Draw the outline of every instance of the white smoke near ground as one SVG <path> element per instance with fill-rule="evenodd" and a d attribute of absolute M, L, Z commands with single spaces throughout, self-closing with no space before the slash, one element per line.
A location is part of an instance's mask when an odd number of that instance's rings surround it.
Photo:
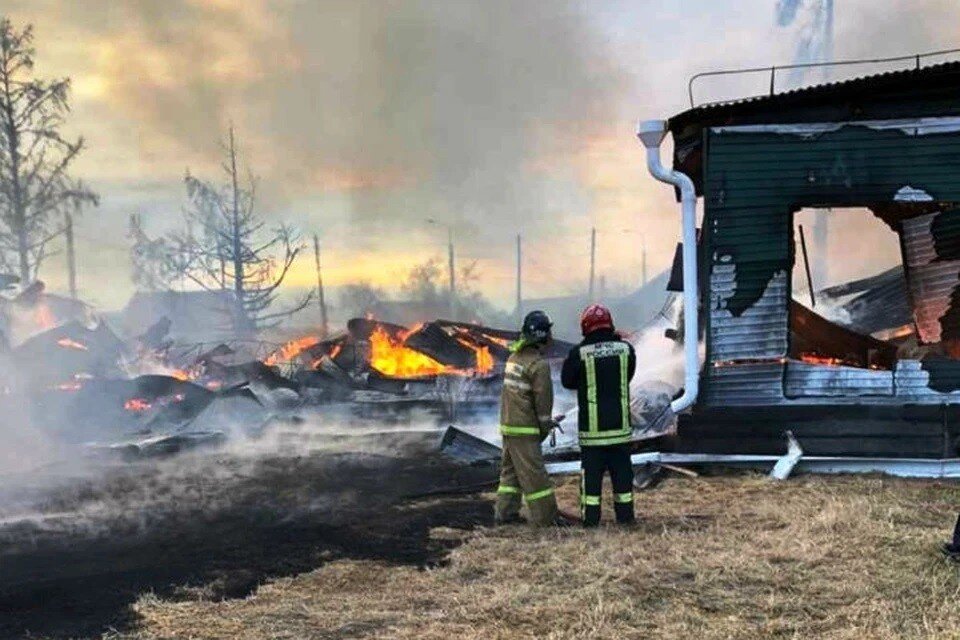
<path fill-rule="evenodd" d="M 118 363 L 119 368 L 130 378 L 145 375 L 160 375 L 176 377 L 185 375 L 183 371 L 165 361 L 161 353 L 145 350 L 127 357 L 122 357 Z"/>
<path fill-rule="evenodd" d="M 845 305 L 850 300 L 843 298 L 833 298 L 821 296 L 815 308 L 815 312 L 828 320 L 843 326 L 850 326 L 853 322 L 853 318 L 849 310 Z M 848 296 L 845 298 L 851 298 L 854 296 Z"/>
<path fill-rule="evenodd" d="M 72 456 L 72 448 L 32 420 L 27 407 L 12 408 L 7 402 L 7 411 L 3 418 L 4 428 L 0 429 L 0 484 L 8 489 L 15 479 L 22 478 L 34 473 L 40 473 L 52 465 L 76 468 L 83 465 Z M 0 507 L 2 507 L 2 493 L 0 493 Z"/>
<path fill-rule="evenodd" d="M 56 317 L 48 305 L 41 301 L 35 304 L 24 304 L 3 300 L 1 317 L 0 321 L 11 346 L 15 347 L 59 324 L 74 320 L 89 330 L 95 330 L 99 324 L 100 320 L 89 308 L 85 308 L 80 312 L 64 317 Z"/>
<path fill-rule="evenodd" d="M 682 345 L 664 335 L 667 327 L 659 324 L 647 328 L 629 337 L 629 342 L 633 345 L 637 355 L 637 370 L 630 384 L 637 387 L 649 382 L 661 382 L 677 388 L 682 387 L 684 375 L 684 357 Z"/>
<path fill-rule="evenodd" d="M 234 437 L 221 447 L 153 459 L 134 461 L 98 456 L 75 449 L 53 464 L 19 470 L 9 466 L 0 491 L 0 547 L 7 553 L 30 548 L 42 541 L 115 537 L 130 539 L 167 532 L 224 514 L 247 511 L 254 515 L 261 512 L 279 520 L 288 520 L 322 511 L 335 511 L 345 516 L 363 496 L 349 475 L 337 475 L 337 465 L 344 461 L 376 478 L 378 464 L 384 468 L 382 480 L 386 483 L 390 467 L 408 455 L 422 455 L 440 435 L 436 422 L 423 417 L 393 425 L 353 418 L 348 412 L 328 412 L 325 416 L 315 413 L 302 418 L 277 420 L 257 438 Z"/>
<path fill-rule="evenodd" d="M 663 412 L 683 386 L 685 371 L 683 343 L 666 336 L 667 330 L 677 330 L 682 322 L 682 300 L 677 294 L 669 294 L 660 312 L 640 330 L 624 333 L 624 337 L 635 349 L 638 366 L 630 382 L 631 420 L 635 433 L 648 437 L 664 433 L 646 433 L 647 429 Z M 544 450 L 547 454 L 570 450 L 578 447 L 578 409 L 576 392 L 561 387 L 559 365 L 553 371 L 555 397 L 554 414 L 561 417 L 560 426 L 564 431 L 555 433 L 555 446 L 545 441 Z M 488 442 L 501 443 L 496 415 L 489 415 L 479 419 L 458 422 L 456 426 Z M 705 345 L 701 341 L 698 346 L 700 362 L 705 356 Z M 674 422 L 668 421 L 665 428 L 672 428 Z"/>
<path fill-rule="evenodd" d="M 629 338 L 637 354 L 637 370 L 630 383 L 631 405 L 631 420 L 635 434 L 642 434 L 646 437 L 661 435 L 674 427 L 672 421 L 663 426 L 655 425 L 683 385 L 685 375 L 683 345 L 665 336 L 665 332 L 669 325 L 661 315 L 656 322 Z M 648 432 L 653 425 L 657 427 L 657 433 Z"/>

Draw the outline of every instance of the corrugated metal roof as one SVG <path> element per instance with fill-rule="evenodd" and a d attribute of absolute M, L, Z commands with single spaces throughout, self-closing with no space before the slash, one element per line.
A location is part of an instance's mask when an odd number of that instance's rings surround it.
<path fill-rule="evenodd" d="M 903 326 L 913 322 L 914 316 L 907 290 L 907 285 L 902 265 L 871 277 L 822 290 L 818 295 L 825 298 L 838 298 L 846 295 L 855 294 L 853 298 L 840 305 L 839 323 L 859 333 L 866 335 Z"/>
<path fill-rule="evenodd" d="M 783 107 L 812 103 L 827 104 L 854 95 L 870 95 L 885 91 L 908 89 L 914 87 L 935 88 L 938 82 L 944 82 L 953 86 L 960 85 L 960 61 L 952 61 L 929 66 L 861 76 L 846 80 L 810 86 L 768 95 L 753 96 L 732 100 L 708 103 L 686 110 L 670 119 L 669 126 L 673 131 L 699 120 L 717 121 L 718 117 L 769 110 L 774 118 Z"/>

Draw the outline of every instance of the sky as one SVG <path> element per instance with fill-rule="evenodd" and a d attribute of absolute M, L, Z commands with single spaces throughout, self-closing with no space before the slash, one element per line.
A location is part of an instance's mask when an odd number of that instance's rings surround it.
<path fill-rule="evenodd" d="M 775 0 L 603 0 L 4 0 L 0 13 L 35 28 L 38 76 L 68 76 L 74 81 L 67 132 L 85 137 L 88 147 L 73 171 L 101 195 L 100 207 L 87 209 L 77 224 L 80 295 L 104 309 L 121 308 L 134 289 L 130 276 L 126 220 L 138 212 L 150 233 L 159 234 L 180 224 L 184 202 L 183 173 L 219 179 L 220 141 L 233 122 L 246 168 L 258 178 L 259 210 L 269 223 L 291 222 L 308 237 L 317 232 L 323 244 L 326 283 L 333 287 L 363 280 L 395 291 L 408 269 L 431 257 L 444 258 L 448 231 L 454 236 L 458 261 L 477 263 L 478 288 L 507 309 L 513 302 L 516 234 L 524 239 L 524 297 L 563 295 L 587 289 L 590 228 L 597 228 L 597 270 L 612 291 L 638 286 L 643 247 L 651 276 L 668 266 L 681 228 L 671 190 L 646 174 L 642 149 L 633 134 L 637 118 L 665 118 L 688 108 L 687 79 L 699 71 L 791 62 L 800 28 L 775 26 Z M 949 0 L 836 0 L 834 55 L 839 59 L 901 55 L 960 46 L 960 4 Z M 763 92 L 767 79 L 761 76 L 736 83 L 713 81 L 698 85 L 699 101 Z M 307 251 L 289 276 L 289 287 L 311 287 L 315 281 L 312 251 Z M 47 261 L 39 274 L 55 292 L 66 288 L 63 254 Z M 843 276 L 868 275 L 891 257 L 879 249 L 845 268 Z M 846 225 L 829 250 L 865 236 Z"/>

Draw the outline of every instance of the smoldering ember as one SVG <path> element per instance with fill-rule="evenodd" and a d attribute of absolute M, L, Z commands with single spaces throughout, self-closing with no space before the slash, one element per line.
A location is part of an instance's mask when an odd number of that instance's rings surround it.
<path fill-rule="evenodd" d="M 7 0 L 0 16 L 0 638 L 84 639 L 439 638 L 957 638 L 960 569 L 960 44 L 949 26 L 960 20 L 957 3 L 778 0 L 592 3 L 580 0 L 216 1 Z"/>

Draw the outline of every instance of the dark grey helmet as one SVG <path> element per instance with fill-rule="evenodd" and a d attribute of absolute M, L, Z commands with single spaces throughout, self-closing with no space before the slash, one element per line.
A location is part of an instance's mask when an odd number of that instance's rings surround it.
<path fill-rule="evenodd" d="M 546 313 L 537 309 L 527 314 L 523 321 L 521 329 L 521 336 L 527 342 L 533 344 L 537 344 L 545 342 L 550 338 L 552 323 Z"/>

